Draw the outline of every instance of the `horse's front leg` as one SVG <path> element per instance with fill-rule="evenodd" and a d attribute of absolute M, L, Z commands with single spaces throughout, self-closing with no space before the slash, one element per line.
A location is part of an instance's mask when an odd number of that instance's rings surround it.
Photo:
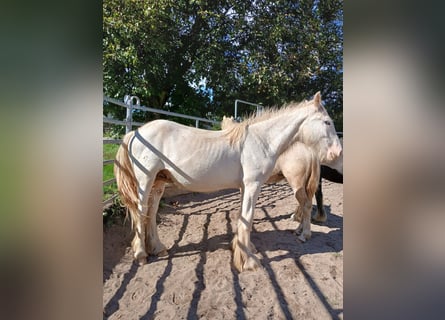
<path fill-rule="evenodd" d="M 241 210 L 241 215 L 238 220 L 237 225 L 237 231 L 232 243 L 232 248 L 234 252 L 234 266 L 240 273 L 244 270 L 253 270 L 261 266 L 261 264 L 256 256 L 252 252 L 253 246 L 250 240 L 250 233 L 252 228 L 252 224 L 255 206 L 260 191 L 261 183 L 256 182 L 245 185 L 244 188 Z"/>
<path fill-rule="evenodd" d="M 240 188 L 240 204 L 241 204 L 236 216 L 235 221 L 236 221 L 234 233 L 236 234 L 238 229 L 238 223 L 240 218 L 242 214 L 242 206 L 244 194 L 244 187 Z M 257 250 L 251 241 L 250 244 L 249 249 L 254 253 L 258 252 L 257 251 Z M 233 246 L 233 243 L 232 244 Z"/>

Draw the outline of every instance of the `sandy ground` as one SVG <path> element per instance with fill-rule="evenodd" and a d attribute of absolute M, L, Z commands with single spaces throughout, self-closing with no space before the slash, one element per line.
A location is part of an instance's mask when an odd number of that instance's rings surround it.
<path fill-rule="evenodd" d="M 251 238 L 258 251 L 263 268 L 258 270 L 239 273 L 232 267 L 232 253 L 229 247 L 235 224 L 232 220 L 240 207 L 239 190 L 229 190 L 208 194 L 193 193 L 164 199 L 165 204 L 159 211 L 159 230 L 160 238 L 170 251 L 167 257 L 150 257 L 148 265 L 140 266 L 133 263 L 130 247 L 132 235 L 128 222 L 119 221 L 110 226 L 104 227 L 104 246 L 103 297 L 104 319 L 297 319 L 343 319 L 343 185 L 323 180 L 324 202 L 329 221 L 322 225 L 312 224 L 312 238 L 305 243 L 299 242 L 293 232 L 299 224 L 289 219 L 296 206 L 291 189 L 285 182 L 263 186 L 256 208 Z"/>

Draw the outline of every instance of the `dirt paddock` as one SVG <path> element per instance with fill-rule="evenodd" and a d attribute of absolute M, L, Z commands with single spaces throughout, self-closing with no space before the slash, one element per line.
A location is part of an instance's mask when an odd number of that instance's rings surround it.
<path fill-rule="evenodd" d="M 232 267 L 232 253 L 229 247 L 235 225 L 234 218 L 240 206 L 239 190 L 229 190 L 208 194 L 193 193 L 163 199 L 165 203 L 159 211 L 159 233 L 161 240 L 169 249 L 169 255 L 165 257 L 149 257 L 148 264 L 139 266 L 133 262 L 130 246 L 132 235 L 128 222 L 119 221 L 110 226 L 104 226 L 103 273 L 103 297 L 104 319 L 305 319 L 343 319 L 343 185 L 323 181 L 324 202 L 329 221 L 320 225 L 312 224 L 312 238 L 305 243 L 299 242 L 293 232 L 299 223 L 289 220 L 297 205 L 290 188 L 285 182 L 263 186 L 256 208 L 251 238 L 263 267 L 258 270 L 239 273 Z"/>

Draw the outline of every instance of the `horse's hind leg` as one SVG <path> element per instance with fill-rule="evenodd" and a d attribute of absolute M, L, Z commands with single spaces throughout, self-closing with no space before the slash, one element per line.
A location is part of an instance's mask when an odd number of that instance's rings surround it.
<path fill-rule="evenodd" d="M 135 260 L 139 262 L 141 265 L 146 263 L 148 255 L 145 248 L 147 234 L 146 236 L 147 224 L 150 224 L 150 216 L 148 215 L 150 194 L 154 181 L 154 176 L 148 168 L 142 168 L 139 166 L 135 166 L 134 168 L 136 180 L 138 181 L 138 213 L 134 222 L 135 235 L 132 241 L 132 247 Z"/>
<path fill-rule="evenodd" d="M 149 221 L 146 226 L 146 234 L 145 243 L 147 252 L 152 255 L 163 256 L 167 255 L 167 249 L 161 242 L 158 235 L 157 228 L 156 217 L 158 210 L 160 201 L 164 192 L 165 188 L 165 182 L 156 180 L 152 187 L 149 199 L 149 203 L 148 210 Z"/>
<path fill-rule="evenodd" d="M 311 199 L 309 199 L 303 187 L 295 191 L 295 195 L 300 205 L 301 215 L 301 220 L 300 224 L 296 230 L 296 234 L 299 234 L 298 239 L 304 242 L 309 239 L 310 239 L 311 235 L 310 225 L 311 211 L 312 206 Z"/>
<path fill-rule="evenodd" d="M 303 204 L 299 203 L 296 208 L 295 213 L 294 212 L 291 216 L 291 220 L 299 222 L 301 222 L 303 214 L 302 205 Z"/>
<path fill-rule="evenodd" d="M 306 198 L 305 194 L 299 195 L 299 193 L 303 192 L 304 186 L 300 185 L 298 187 L 294 180 L 288 179 L 288 181 L 292 188 L 294 193 L 294 195 L 298 203 L 297 204 L 296 209 L 294 214 L 292 214 L 291 219 L 295 221 L 300 222 L 302 221 L 303 214 L 303 210 L 305 203 L 305 198 Z M 298 190 L 302 190 L 301 192 Z"/>
<path fill-rule="evenodd" d="M 322 185 L 321 176 L 320 179 L 319 184 L 315 195 L 317 207 L 317 211 L 316 213 L 312 218 L 313 220 L 317 222 L 324 222 L 327 220 L 327 216 L 325 211 L 324 208 L 323 202 Z"/>
<path fill-rule="evenodd" d="M 139 188 L 139 195 L 138 212 L 133 222 L 135 230 L 135 235 L 132 241 L 132 247 L 134 255 L 134 259 L 140 263 L 141 265 L 146 263 L 147 253 L 145 250 L 146 226 L 149 218 L 147 214 L 148 209 L 147 205 L 149 192 L 143 190 Z"/>
<path fill-rule="evenodd" d="M 298 221 L 296 222 L 301 222 L 301 221 L 303 214 L 303 209 L 305 202 L 306 197 L 305 194 L 298 196 L 297 195 L 300 189 L 302 193 L 305 187 L 303 183 L 302 182 L 304 181 L 301 173 L 297 172 L 292 172 L 292 173 L 285 176 L 287 181 L 291 187 L 293 191 L 295 197 L 297 201 L 297 205 L 296 208 L 295 213 L 291 215 L 291 220 Z"/>

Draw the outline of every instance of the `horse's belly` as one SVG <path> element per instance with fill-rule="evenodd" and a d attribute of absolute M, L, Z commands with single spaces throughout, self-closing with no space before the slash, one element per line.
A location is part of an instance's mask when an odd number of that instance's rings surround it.
<path fill-rule="evenodd" d="M 238 188 L 241 183 L 241 170 L 237 168 L 227 169 L 223 167 L 216 168 L 203 168 L 200 170 L 175 170 L 172 168 L 168 168 L 173 178 L 175 184 L 191 191 L 200 192 L 209 192 L 231 188 Z"/>

